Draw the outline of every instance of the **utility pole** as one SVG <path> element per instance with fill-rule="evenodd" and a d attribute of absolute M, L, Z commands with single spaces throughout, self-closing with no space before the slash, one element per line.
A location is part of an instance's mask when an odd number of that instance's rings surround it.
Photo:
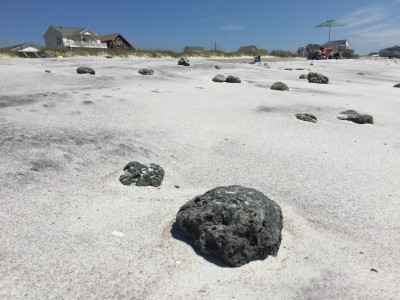
<path fill-rule="evenodd" d="M 214 50 L 217 51 L 217 43 L 215 41 Z"/>

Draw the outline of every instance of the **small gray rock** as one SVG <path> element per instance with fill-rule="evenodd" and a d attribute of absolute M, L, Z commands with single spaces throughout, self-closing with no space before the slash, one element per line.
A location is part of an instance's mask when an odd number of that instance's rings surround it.
<path fill-rule="evenodd" d="M 373 124 L 373 118 L 371 115 L 365 114 L 361 114 L 357 112 L 354 110 L 349 110 L 341 112 L 337 118 L 341 120 L 346 120 L 351 121 L 358 124 L 367 124 L 365 123 Z"/>
<path fill-rule="evenodd" d="M 399 88 L 400 88 L 400 83 L 396 84 L 392 87 Z"/>
<path fill-rule="evenodd" d="M 314 115 L 305 113 L 297 113 L 299 114 L 295 114 L 296 118 L 300 120 L 310 122 L 315 123 L 317 122 L 317 118 Z"/>
<path fill-rule="evenodd" d="M 95 73 L 94 69 L 87 67 L 80 67 L 77 69 L 77 73 L 80 74 L 88 74 L 95 75 Z"/>
<path fill-rule="evenodd" d="M 226 77 L 226 82 L 231 83 L 241 83 L 241 79 L 239 77 L 230 75 Z"/>
<path fill-rule="evenodd" d="M 301 74 L 299 77 L 299 79 L 307 79 L 307 74 Z"/>
<path fill-rule="evenodd" d="M 276 82 L 269 88 L 272 90 L 279 90 L 283 91 L 285 90 L 289 90 L 289 88 L 285 83 L 281 82 Z"/>
<path fill-rule="evenodd" d="M 215 65 L 215 69 L 221 69 L 221 67 L 217 65 L 216 67 Z"/>
<path fill-rule="evenodd" d="M 45 70 L 46 73 L 51 73 L 51 70 Z"/>
<path fill-rule="evenodd" d="M 120 182 L 125 185 L 148 186 L 152 186 L 156 187 L 160 186 L 163 180 L 164 175 L 164 171 L 162 167 L 153 163 L 146 165 L 140 163 L 135 161 L 134 161 L 127 164 L 123 169 L 125 173 L 119 177 Z"/>
<path fill-rule="evenodd" d="M 113 57 L 114 56 L 108 55 L 107 54 L 106 58 L 112 59 Z"/>
<path fill-rule="evenodd" d="M 359 72 L 358 75 L 365 75 L 365 73 L 363 72 Z"/>
<path fill-rule="evenodd" d="M 277 256 L 282 237 L 283 220 L 281 208 L 278 204 L 257 190 L 234 185 L 225 187 L 218 187 L 192 199 L 180 208 L 176 218 L 178 226 L 188 235 L 194 239 L 194 245 L 199 248 L 201 252 L 216 256 L 229 265 L 237 267 L 254 260 L 265 259 L 270 255 Z"/>
<path fill-rule="evenodd" d="M 225 82 L 226 80 L 225 76 L 221 74 L 219 74 L 215 76 L 212 80 L 212 81 L 217 82 Z"/>
<path fill-rule="evenodd" d="M 142 75 L 153 75 L 154 73 L 154 71 L 150 69 L 142 68 L 144 69 L 139 70 L 138 73 Z"/>
<path fill-rule="evenodd" d="M 283 70 L 293 71 L 293 68 L 286 68 Z"/>
<path fill-rule="evenodd" d="M 310 72 L 307 76 L 308 80 L 310 83 L 327 84 L 329 83 L 329 78 L 323 75 L 318 73 Z"/>
<path fill-rule="evenodd" d="M 190 66 L 189 60 L 185 58 L 181 58 L 178 62 L 178 65 L 189 66 Z"/>

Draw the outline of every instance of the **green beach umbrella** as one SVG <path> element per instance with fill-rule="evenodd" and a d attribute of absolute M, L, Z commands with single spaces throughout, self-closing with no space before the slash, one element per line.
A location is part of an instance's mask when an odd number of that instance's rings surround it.
<path fill-rule="evenodd" d="M 331 27 L 338 26 L 346 26 L 346 24 L 339 22 L 337 22 L 333 20 L 328 20 L 324 22 L 314 27 L 314 28 L 325 27 L 329 27 L 329 40 L 328 40 L 330 43 L 330 35 Z"/>

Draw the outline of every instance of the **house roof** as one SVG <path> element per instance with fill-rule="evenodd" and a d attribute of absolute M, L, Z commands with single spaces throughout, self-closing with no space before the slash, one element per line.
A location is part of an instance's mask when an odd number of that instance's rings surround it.
<path fill-rule="evenodd" d="M 258 48 L 254 45 L 249 45 L 251 46 L 244 46 L 240 47 L 238 51 L 251 51 L 255 49 L 256 49 Z"/>
<path fill-rule="evenodd" d="M 42 48 L 42 46 L 36 43 L 31 42 L 27 42 L 27 43 L 20 44 L 11 46 L 12 47 L 8 47 L 5 49 L 11 49 L 12 51 L 21 52 L 39 52 Z"/>
<path fill-rule="evenodd" d="M 103 42 L 110 41 L 115 39 L 120 35 L 119 33 L 115 33 L 113 34 L 105 35 L 100 37 L 100 40 Z"/>
<path fill-rule="evenodd" d="M 19 45 L 14 45 L 10 47 L 7 47 L 13 49 L 29 46 L 32 46 L 37 48 L 40 49 L 42 48 L 42 46 L 36 43 L 32 42 L 26 42 L 28 43 L 17 44 Z"/>
<path fill-rule="evenodd" d="M 56 30 L 63 34 L 64 35 L 78 35 L 82 33 L 82 32 L 86 30 L 90 30 L 91 31 L 97 35 L 94 31 L 88 28 L 67 27 L 60 26 L 50 26 L 49 29 L 51 28 Z"/>
<path fill-rule="evenodd" d="M 189 52 L 191 51 L 196 52 L 196 51 L 201 52 L 205 51 L 206 50 L 202 47 L 198 46 L 185 46 L 184 49 L 184 51 Z"/>

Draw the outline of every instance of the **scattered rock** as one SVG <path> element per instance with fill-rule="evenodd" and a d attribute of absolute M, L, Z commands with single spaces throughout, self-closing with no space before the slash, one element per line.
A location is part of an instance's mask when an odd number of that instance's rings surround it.
<path fill-rule="evenodd" d="M 286 68 L 283 70 L 293 71 L 293 69 L 291 68 Z"/>
<path fill-rule="evenodd" d="M 107 54 L 106 58 L 112 59 L 113 57 L 114 56 L 108 55 Z"/>
<path fill-rule="evenodd" d="M 80 74 L 88 74 L 95 75 L 95 73 L 94 69 L 87 67 L 80 67 L 77 69 L 77 73 Z"/>
<path fill-rule="evenodd" d="M 181 207 L 176 218 L 177 223 L 183 231 L 194 239 L 194 245 L 199 248 L 201 252 L 216 256 L 226 263 L 233 266 L 240 266 L 254 260 L 263 259 L 270 255 L 277 256 L 282 237 L 283 219 L 280 206 L 255 189 L 234 185 L 225 187 L 217 187 L 191 200 Z"/>
<path fill-rule="evenodd" d="M 317 120 L 316 116 L 312 115 L 313 114 L 301 113 L 297 113 L 299 114 L 295 114 L 296 118 L 300 120 L 309 122 L 316 123 L 317 121 Z"/>
<path fill-rule="evenodd" d="M 359 72 L 358 75 L 365 75 L 365 73 L 363 72 Z"/>
<path fill-rule="evenodd" d="M 139 70 L 138 73 L 142 75 L 153 75 L 154 73 L 154 71 L 150 69 L 142 68 L 144 69 Z"/>
<path fill-rule="evenodd" d="M 160 186 L 163 180 L 164 175 L 164 171 L 162 167 L 153 163 L 146 165 L 140 163 L 135 161 L 134 161 L 127 164 L 124 168 L 125 173 L 119 177 L 120 182 L 125 185 L 131 185 L 133 184 L 137 186 L 152 186 L 156 187 Z"/>
<path fill-rule="evenodd" d="M 45 70 L 46 73 L 51 73 L 51 70 Z"/>
<path fill-rule="evenodd" d="M 219 74 L 215 76 L 212 80 L 212 81 L 217 82 L 225 82 L 226 80 L 225 76 L 221 74 Z"/>
<path fill-rule="evenodd" d="M 396 84 L 392 87 L 400 88 L 400 83 Z"/>
<path fill-rule="evenodd" d="M 299 77 L 299 79 L 307 79 L 307 77 L 308 79 L 307 74 L 301 74 Z"/>
<path fill-rule="evenodd" d="M 185 58 L 181 58 L 178 62 L 178 65 L 189 66 L 190 66 L 189 60 Z"/>
<path fill-rule="evenodd" d="M 309 82 L 311 83 L 328 84 L 329 82 L 329 78 L 323 75 L 318 73 L 310 72 L 307 76 Z"/>
<path fill-rule="evenodd" d="M 231 83 L 241 83 L 241 79 L 239 77 L 230 75 L 226 77 L 226 82 Z"/>
<path fill-rule="evenodd" d="M 346 120 L 351 121 L 358 124 L 367 124 L 365 123 L 373 124 L 373 118 L 371 115 L 365 114 L 361 114 L 357 112 L 354 110 L 349 110 L 341 112 L 337 118 L 341 120 Z"/>
<path fill-rule="evenodd" d="M 276 82 L 269 88 L 272 90 L 281 90 L 281 91 L 285 90 L 289 90 L 289 88 L 285 83 L 281 82 Z"/>
<path fill-rule="evenodd" d="M 88 105 L 94 104 L 94 102 L 90 100 L 86 100 L 82 102 L 83 104 Z"/>
<path fill-rule="evenodd" d="M 221 67 L 217 65 L 216 67 L 215 65 L 215 69 L 221 69 Z"/>
<path fill-rule="evenodd" d="M 378 272 L 376 269 L 372 268 L 371 267 L 370 271 L 373 272 L 379 273 Z"/>

